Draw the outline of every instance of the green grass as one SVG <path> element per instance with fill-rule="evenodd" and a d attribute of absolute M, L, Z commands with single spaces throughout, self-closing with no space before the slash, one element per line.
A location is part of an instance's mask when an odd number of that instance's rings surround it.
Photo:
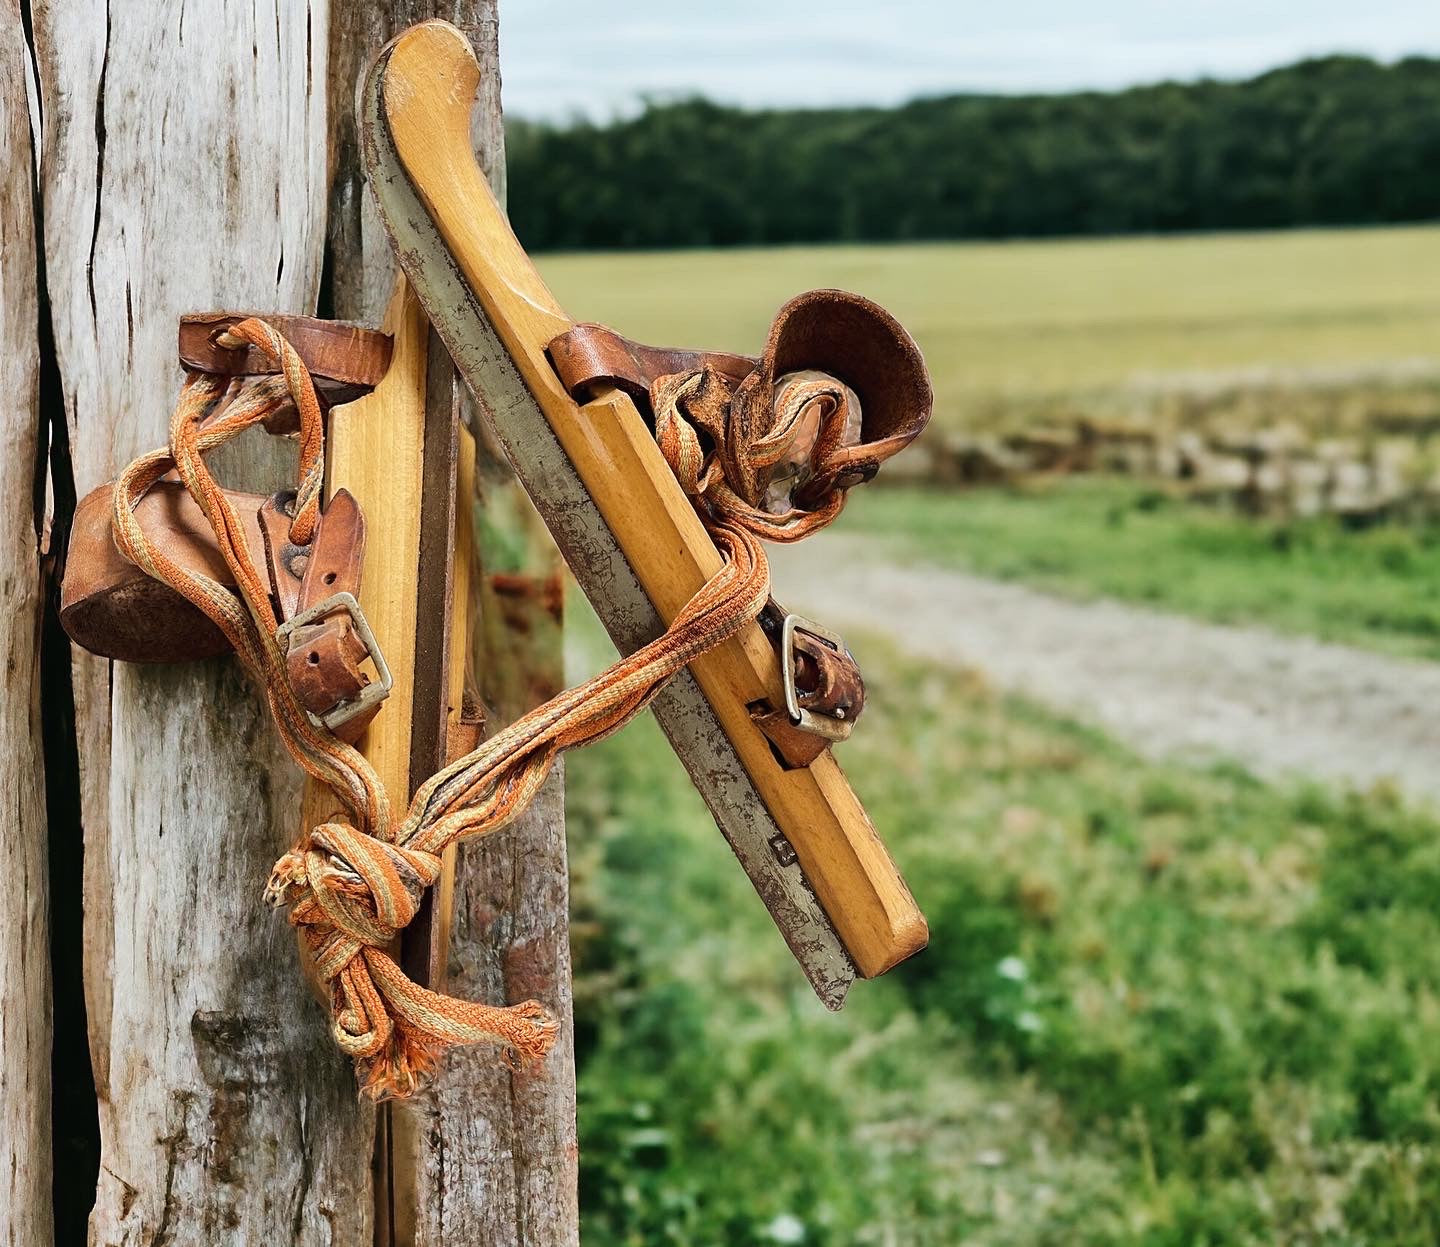
<path fill-rule="evenodd" d="M 1322 371 L 1332 379 L 1351 371 L 1371 379 L 1407 360 L 1440 365 L 1440 227 L 1407 228 L 1025 243 L 826 247 L 647 254 L 619 253 L 542 256 L 543 274 L 573 316 L 607 322 L 645 341 L 758 352 L 771 315 L 784 299 L 807 288 L 836 285 L 872 296 L 893 311 L 920 342 L 935 377 L 938 421 L 957 428 L 1004 420 L 1012 410 L 1064 417 L 1066 397 L 1125 388 L 1150 377 L 1188 385 L 1250 369 Z"/>
<path fill-rule="evenodd" d="M 957 492 L 874 488 L 858 492 L 839 522 L 840 531 L 880 538 L 895 558 L 979 571 L 1079 597 L 1103 595 L 1226 622 L 1253 623 L 1411 656 L 1440 659 L 1440 526 L 1387 524 L 1351 531 L 1332 518 L 1262 522 L 1129 481 L 1069 477 L 1024 489 Z"/>
<path fill-rule="evenodd" d="M 976 678 L 906 665 L 875 642 L 866 647 L 872 706 L 842 758 L 932 920 L 932 947 L 884 979 L 857 985 L 843 1014 L 827 1016 L 814 999 L 649 718 L 570 760 L 569 791 L 575 884 L 583 1229 L 588 1244 L 957 1244 L 989 1245 L 1424 1244 L 1440 1234 L 1440 824 L 1382 792 L 1361 799 L 1263 785 L 1234 768 L 1203 772 L 1146 763 L 1098 735 L 989 690 Z M 601 661 L 593 622 L 577 609 L 571 632 L 591 668 Z"/>
<path fill-rule="evenodd" d="M 830 1017 L 817 1004 L 650 719 L 570 759 L 583 1224 L 590 1245 L 807 1243 L 999 1247 L 1432 1244 L 1440 1230 L 1440 822 L 1383 791 L 1353 796 L 1262 784 L 1234 767 L 1203 772 L 1143 761 L 1107 739 L 954 672 L 918 668 L 862 637 L 872 702 L 842 759 L 931 919 L 932 948 L 878 982 L 858 984 L 844 1013 Z M 1100 242 L 547 257 L 543 270 L 571 311 L 652 341 L 755 349 L 778 302 L 801 288 L 834 283 L 878 297 L 915 331 L 936 374 L 939 420 L 960 426 L 1134 385 L 1142 374 L 1219 376 L 1250 367 L 1382 373 L 1409 358 L 1435 359 L 1440 333 L 1440 228 Z M 1434 657 L 1440 640 L 1440 529 L 1256 523 L 1123 482 L 1067 481 L 1040 494 L 860 491 L 841 527 L 888 541 L 896 557 L 971 568 L 1079 595 L 1099 594 Z M 604 660 L 593 619 L 578 609 L 570 634 L 591 669 Z"/>

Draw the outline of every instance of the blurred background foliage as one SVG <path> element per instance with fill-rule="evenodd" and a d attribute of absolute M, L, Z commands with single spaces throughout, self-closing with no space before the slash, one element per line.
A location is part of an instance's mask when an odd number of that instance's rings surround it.
<path fill-rule="evenodd" d="M 1415 57 L 1387 66 L 1359 56 L 1307 60 L 1244 82 L 1171 83 L 1116 92 L 1013 97 L 964 95 L 920 100 L 895 109 L 747 111 L 700 100 L 651 104 L 637 117 L 602 124 L 509 122 L 507 133 L 511 217 L 520 238 L 532 250 L 691 247 L 838 241 L 889 241 L 1106 234 L 1414 221 L 1440 216 L 1440 60 Z"/>
<path fill-rule="evenodd" d="M 898 636 L 850 635 L 871 687 L 871 709 L 840 757 L 931 920 L 932 947 L 827 1015 L 814 1000 L 656 728 L 647 718 L 569 761 L 584 1237 L 591 1244 L 886 1244 L 1418 1247 L 1440 1238 L 1440 819 L 1391 784 L 1355 792 L 1324 775 L 1263 782 L 1237 763 L 1158 761 L 965 669 L 918 664 Z M 838 526 L 850 576 L 863 592 L 866 560 L 1020 580 L 1066 598 L 1117 600 L 1432 662 L 1440 653 L 1440 349 L 1440 61 L 1326 57 L 1251 79 L 1044 97 L 954 96 L 887 110 L 741 111 L 691 99 L 603 125 L 510 123 L 510 214 L 548 279 L 570 312 L 651 341 L 756 351 L 777 304 L 807 286 L 840 285 L 878 298 L 917 335 L 936 379 L 935 426 L 852 504 Z M 567 631 L 573 679 L 607 660 L 604 636 L 576 594 Z"/>
<path fill-rule="evenodd" d="M 875 701 L 843 760 L 902 863 L 932 926 L 932 948 L 880 981 L 858 985 L 841 1015 L 827 1015 L 813 998 L 652 722 L 646 719 L 568 762 L 574 873 L 583 1222 L 587 1242 L 603 1244 L 1200 1244 L 1430 1244 L 1440 1235 L 1440 825 L 1387 792 L 1340 796 L 1315 786 L 1266 786 L 1232 765 L 1197 769 L 1144 762 L 1100 734 L 966 677 L 913 665 L 879 638 L 858 639 Z M 603 635 L 577 595 L 569 639 L 577 672 L 604 660 Z"/>

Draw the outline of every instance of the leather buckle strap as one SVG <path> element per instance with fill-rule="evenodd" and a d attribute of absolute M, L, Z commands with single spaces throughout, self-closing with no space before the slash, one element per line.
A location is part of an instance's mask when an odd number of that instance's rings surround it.
<path fill-rule="evenodd" d="M 317 393 L 327 406 L 347 403 L 373 390 L 388 370 L 393 344 L 389 334 L 359 325 L 306 317 L 259 314 L 292 344 L 309 371 Z M 218 341 L 225 332 L 251 315 L 242 311 L 187 314 L 180 319 L 178 349 L 181 364 L 187 369 L 230 377 L 268 375 L 279 372 L 278 364 L 255 346 L 225 347 Z M 290 411 L 281 411 L 271 432 L 289 432 L 296 427 Z"/>
<path fill-rule="evenodd" d="M 801 633 L 827 646 L 843 660 L 853 661 L 841 636 L 833 630 L 792 612 L 783 619 L 780 646 L 783 686 L 787 712 L 795 727 L 834 743 L 848 739 L 853 729 L 854 720 L 847 713 L 855 707 L 846 703 L 827 699 L 825 704 L 812 695 L 809 706 L 802 704 L 800 692 L 797 687 L 797 670 L 801 660 L 796 641 Z"/>
<path fill-rule="evenodd" d="M 751 718 L 768 739 L 782 762 L 788 769 L 807 767 L 832 744 L 848 739 L 866 703 L 863 676 L 839 633 L 792 612 L 787 612 L 771 600 L 757 620 L 776 648 L 780 660 L 784 705 L 778 709 L 766 701 L 750 705 Z"/>
<path fill-rule="evenodd" d="M 276 640 L 283 651 L 290 649 L 292 634 L 342 608 L 349 616 L 354 633 L 377 671 L 378 681 L 366 683 L 355 697 L 341 701 L 331 709 L 321 714 L 307 708 L 306 713 L 314 724 L 335 731 L 344 724 L 366 713 L 385 699 L 393 686 L 393 678 L 373 633 L 355 596 L 348 592 L 338 592 L 282 623 L 276 631 Z M 310 656 L 318 662 L 319 654 Z"/>
<path fill-rule="evenodd" d="M 334 714 L 339 707 L 353 708 L 371 681 L 361 667 L 371 651 L 346 612 L 344 597 L 358 594 L 362 576 L 365 544 L 365 521 L 358 503 L 348 490 L 338 489 L 330 500 L 308 545 L 295 545 L 288 539 L 295 503 L 293 491 L 283 491 L 265 502 L 258 515 L 277 620 L 291 624 L 284 634 L 289 646 L 285 655 L 289 683 L 314 723 L 330 727 L 352 744 L 374 716 L 385 693 L 373 693 L 352 713 Z"/>

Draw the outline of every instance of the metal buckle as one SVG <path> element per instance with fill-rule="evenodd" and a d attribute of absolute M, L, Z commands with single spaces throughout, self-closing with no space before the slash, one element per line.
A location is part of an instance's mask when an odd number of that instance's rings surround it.
<path fill-rule="evenodd" d="M 367 684 L 356 697 L 341 702 L 323 715 L 317 715 L 307 709 L 306 713 L 313 723 L 333 731 L 387 697 L 393 685 L 393 677 L 357 600 L 349 591 L 334 594 L 283 623 L 276 631 L 276 640 L 285 651 L 289 636 L 298 629 L 340 608 L 345 609 L 379 677 L 377 682 Z"/>
<path fill-rule="evenodd" d="M 834 631 L 795 613 L 788 613 L 783 619 L 780 642 L 783 685 L 787 712 L 796 728 L 832 741 L 844 741 L 851 735 L 853 723 L 843 717 L 843 711 L 836 717 L 814 713 L 800 706 L 796 678 L 796 665 L 794 642 L 795 632 L 801 631 L 829 646 L 841 655 L 847 654 L 848 650 L 841 636 Z"/>

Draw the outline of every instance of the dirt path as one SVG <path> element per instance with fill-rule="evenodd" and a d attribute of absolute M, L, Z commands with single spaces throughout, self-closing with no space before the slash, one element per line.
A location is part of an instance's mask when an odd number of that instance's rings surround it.
<path fill-rule="evenodd" d="M 1410 795 L 1440 800 L 1440 665 L 1390 658 L 1347 647 L 1250 628 L 1219 626 L 1108 601 L 1073 602 L 1028 588 L 951 571 L 886 563 L 880 546 L 825 534 L 799 547 L 771 547 L 777 597 L 790 608 L 854 633 L 881 631 L 927 661 L 981 669 L 998 685 L 1101 726 L 1148 755 L 1236 759 L 1260 775 L 1296 774 L 1363 785 L 1391 778 Z"/>

